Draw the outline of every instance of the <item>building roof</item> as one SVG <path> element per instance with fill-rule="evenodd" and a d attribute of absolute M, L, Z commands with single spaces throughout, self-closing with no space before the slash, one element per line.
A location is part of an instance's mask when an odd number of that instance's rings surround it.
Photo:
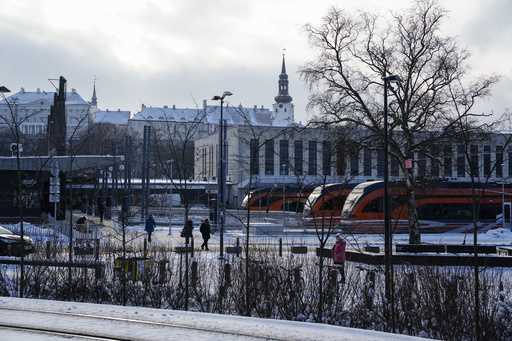
<path fill-rule="evenodd" d="M 130 118 L 130 111 L 126 111 L 116 110 L 112 111 L 107 109 L 108 110 L 100 110 L 95 113 L 95 123 L 107 123 L 119 125 L 127 125 Z"/>
<path fill-rule="evenodd" d="M 8 97 L 7 99 L 10 103 L 14 102 L 19 105 L 52 105 L 54 100 L 54 96 L 55 92 L 48 92 L 39 90 L 35 91 L 25 91 L 24 89 Z M 88 105 L 88 102 L 86 101 L 73 89 L 72 91 L 66 93 L 66 105 Z M 5 104 L 5 100 L 1 100 L 0 105 Z"/>
<path fill-rule="evenodd" d="M 205 123 L 218 124 L 220 119 L 220 105 L 208 105 L 201 108 L 177 108 L 174 106 L 170 107 L 166 106 L 162 107 L 149 107 L 143 106 L 141 111 L 135 114 L 132 119 L 137 120 L 171 121 L 182 122 L 187 122 L 202 121 Z M 251 108 L 244 107 L 240 105 L 235 107 L 227 106 L 223 106 L 223 117 L 229 125 L 243 125 L 248 124 L 255 125 L 272 126 L 274 122 L 273 119 L 273 114 L 271 110 L 263 107 L 259 107 L 255 106 Z"/>

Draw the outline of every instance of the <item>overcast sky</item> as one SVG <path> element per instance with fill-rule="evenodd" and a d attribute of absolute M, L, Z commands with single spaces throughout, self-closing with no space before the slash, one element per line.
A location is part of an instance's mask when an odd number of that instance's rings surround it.
<path fill-rule="evenodd" d="M 21 86 L 28 90 L 39 88 L 51 90 L 47 79 L 64 75 L 68 80 L 68 88 L 75 87 L 86 100 L 91 98 L 93 77 L 97 76 L 97 91 L 100 108 L 125 109 L 136 113 L 142 104 L 158 106 L 175 104 L 180 107 L 192 107 L 215 94 L 228 89 L 235 94 L 230 100 L 232 104 L 259 105 L 270 107 L 276 94 L 282 49 L 286 48 L 287 67 L 290 80 L 290 93 L 294 99 L 297 120 L 306 120 L 309 116 L 305 109 L 308 93 L 296 72 L 315 53 L 309 46 L 302 26 L 307 23 L 317 24 L 330 7 L 334 5 L 349 9 L 371 9 L 382 13 L 407 7 L 410 1 L 398 0 L 360 0 L 356 1 L 310 0 L 185 0 L 161 1 L 96 0 L 80 1 L 58 0 L 0 0 L 0 57 L 1 64 L 0 83 L 17 92 Z M 475 74 L 497 73 L 503 76 L 492 97 L 482 108 L 499 112 L 511 106 L 508 95 L 512 86 L 512 0 L 442 0 L 442 4 L 450 12 L 445 27 L 447 33 L 458 36 L 461 44 L 472 52 L 471 63 Z"/>

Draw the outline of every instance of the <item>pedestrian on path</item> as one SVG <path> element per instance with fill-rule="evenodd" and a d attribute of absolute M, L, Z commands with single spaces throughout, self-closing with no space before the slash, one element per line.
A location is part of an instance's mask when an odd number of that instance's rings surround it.
<path fill-rule="evenodd" d="M 147 231 L 148 238 L 148 242 L 151 243 L 151 236 L 155 228 L 156 224 L 154 219 L 152 215 L 149 215 L 147 219 L 146 218 L 145 229 L 146 233 Z"/>
<path fill-rule="evenodd" d="M 209 251 L 208 244 L 208 240 L 210 239 L 211 233 L 211 229 L 208 218 L 207 220 L 206 218 L 202 223 L 200 227 L 200 231 L 203 239 L 203 243 L 201 246 L 202 251 L 204 249 L 208 251 Z"/>
<path fill-rule="evenodd" d="M 184 227 L 181 233 L 181 237 L 185 238 L 185 242 L 187 246 L 188 245 L 191 237 L 192 239 L 193 237 L 193 223 L 191 219 L 188 219 L 186 222 Z"/>
<path fill-rule="evenodd" d="M 338 270 L 341 275 L 341 282 L 345 284 L 345 271 L 344 266 L 346 258 L 345 252 L 346 250 L 346 242 L 339 233 L 336 236 L 336 242 L 332 249 L 332 256 L 334 265 L 336 266 Z"/>

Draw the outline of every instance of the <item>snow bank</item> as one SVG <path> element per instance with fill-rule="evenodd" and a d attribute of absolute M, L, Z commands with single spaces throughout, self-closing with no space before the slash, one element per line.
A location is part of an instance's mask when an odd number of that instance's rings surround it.
<path fill-rule="evenodd" d="M 49 240 L 53 241 L 55 239 L 60 242 L 68 242 L 69 238 L 64 234 L 59 231 L 55 231 L 51 228 L 46 228 L 26 222 L 24 222 L 23 225 L 24 231 L 24 235 L 30 237 L 33 241 L 38 242 L 43 242 Z M 14 233 L 20 235 L 21 233 L 21 227 L 20 223 L 16 224 L 6 224 L 2 226 Z"/>
<path fill-rule="evenodd" d="M 128 319 L 132 322 L 151 322 L 172 324 L 176 327 L 166 334 L 167 339 L 174 339 L 173 330 L 177 333 L 183 333 L 183 328 L 189 329 L 189 336 L 194 335 L 193 330 L 208 334 L 214 332 L 216 337 L 207 339 L 218 339 L 221 333 L 241 335 L 235 339 L 252 339 L 259 337 L 282 340 L 329 340 L 358 341 L 368 340 L 375 341 L 387 341 L 426 340 L 421 338 L 357 329 L 310 323 L 264 319 L 236 316 L 136 307 L 125 307 L 119 306 L 31 299 L 9 298 L 0 298 L 0 314 L 3 308 L 27 310 L 31 309 L 39 311 L 64 313 L 69 314 L 79 314 L 85 317 L 90 316 L 120 319 Z M 75 319 L 76 328 L 88 327 L 90 331 L 109 333 L 116 332 L 115 328 L 107 323 L 91 323 L 87 325 L 79 319 Z M 140 339 L 149 339 L 157 326 L 150 324 L 145 325 L 141 324 L 137 326 L 138 337 L 144 336 Z M 34 324 L 45 324 L 49 328 L 53 322 L 49 317 L 47 320 L 34 317 Z M 25 319 L 23 323 L 30 323 L 30 313 L 25 313 Z M 195 337 L 188 337 L 189 340 L 195 340 Z M 123 331 L 119 329 L 119 336 Z"/>

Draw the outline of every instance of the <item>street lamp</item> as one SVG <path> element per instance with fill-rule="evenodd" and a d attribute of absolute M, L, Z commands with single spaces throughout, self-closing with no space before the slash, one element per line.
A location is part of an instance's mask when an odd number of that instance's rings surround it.
<path fill-rule="evenodd" d="M 217 185 L 218 189 L 217 194 L 217 224 L 220 225 L 219 232 L 220 242 L 220 253 L 219 258 L 223 260 L 224 254 L 224 229 L 225 209 L 224 190 L 226 173 L 225 175 L 225 145 L 225 123 L 223 117 L 223 106 L 225 98 L 233 94 L 229 91 L 224 91 L 222 96 L 216 95 L 211 99 L 215 101 L 220 101 L 220 109 L 219 132 L 219 161 L 217 179 Z"/>
<path fill-rule="evenodd" d="M 392 329 L 394 333 L 395 330 L 394 303 L 392 252 L 392 233 L 390 223 L 389 207 L 388 188 L 389 179 L 388 136 L 388 88 L 390 83 L 400 83 L 402 79 L 397 75 L 383 76 L 384 84 L 384 118 L 383 116 L 384 124 L 384 223 L 385 243 L 384 247 L 385 259 L 385 288 L 386 298 L 391 307 Z"/>

